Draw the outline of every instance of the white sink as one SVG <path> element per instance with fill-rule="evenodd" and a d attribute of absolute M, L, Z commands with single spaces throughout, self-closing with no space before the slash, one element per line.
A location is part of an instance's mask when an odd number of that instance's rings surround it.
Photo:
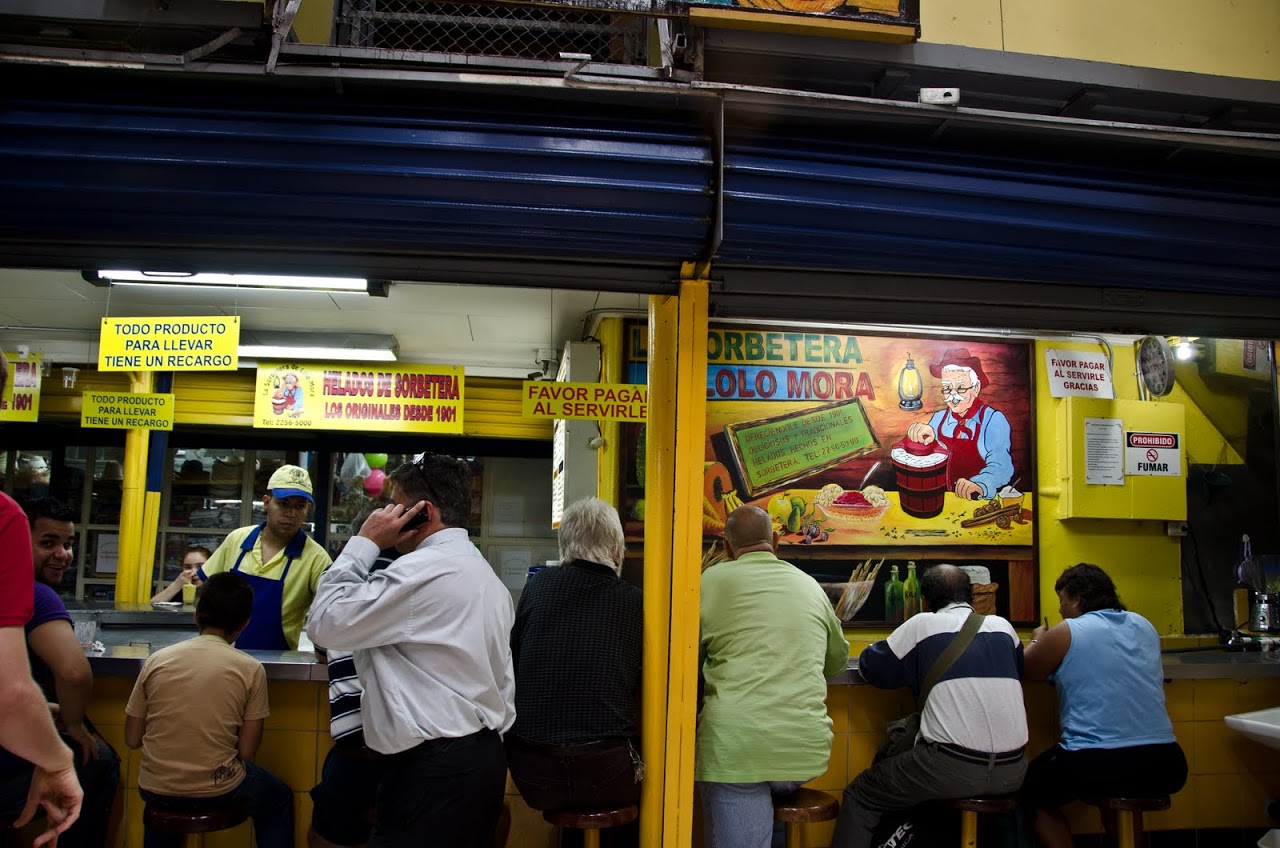
<path fill-rule="evenodd" d="M 1249 738 L 1275 749 L 1280 749 L 1280 707 L 1257 711 L 1225 716 L 1224 720 L 1231 729 Z"/>

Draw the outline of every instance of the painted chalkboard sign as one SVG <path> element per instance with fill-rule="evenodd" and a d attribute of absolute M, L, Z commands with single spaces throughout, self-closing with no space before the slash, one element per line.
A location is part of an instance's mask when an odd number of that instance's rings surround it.
<path fill-rule="evenodd" d="M 733 463 L 730 470 L 746 500 L 787 486 L 825 470 L 842 464 L 880 447 L 859 399 L 852 399 L 815 408 L 725 425 L 724 431 Z"/>

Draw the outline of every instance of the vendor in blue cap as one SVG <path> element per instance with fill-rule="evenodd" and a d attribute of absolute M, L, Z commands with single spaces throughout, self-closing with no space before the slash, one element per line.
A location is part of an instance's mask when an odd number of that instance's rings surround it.
<path fill-rule="evenodd" d="M 240 528 L 230 534 L 197 573 L 203 581 L 213 574 L 228 571 L 238 572 L 248 579 L 254 591 L 252 616 L 236 641 L 236 647 L 246 650 L 296 650 L 305 618 L 314 596 L 321 574 L 331 565 L 331 558 L 322 546 L 308 536 L 303 528 L 313 503 L 313 486 L 307 471 L 295 465 L 283 465 L 271 475 L 263 502 L 267 520 L 262 524 Z"/>

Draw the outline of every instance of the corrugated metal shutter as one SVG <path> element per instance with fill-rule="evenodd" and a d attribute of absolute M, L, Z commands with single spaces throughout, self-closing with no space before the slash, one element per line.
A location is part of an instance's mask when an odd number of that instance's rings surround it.
<path fill-rule="evenodd" d="M 337 257 L 455 255 L 566 256 L 664 264 L 672 268 L 700 252 L 711 210 L 709 141 L 685 114 L 629 114 L 615 107 L 578 107 L 469 94 L 465 102 L 432 92 L 415 91 L 412 103 L 382 104 L 288 89 L 261 91 L 245 85 L 217 88 L 109 88 L 101 80 L 88 89 L 10 87 L 0 104 L 0 195 L 23 201 L 0 205 L 0 241 L 28 248 L 40 265 L 57 258 L 57 247 L 90 244 L 172 245 L 195 252 L 288 250 Z"/>
<path fill-rule="evenodd" d="M 984 278 L 1245 294 L 1280 293 L 1280 170 L 1240 177 L 1178 174 L 1176 162 L 1139 167 L 1093 167 L 1049 161 L 951 153 L 935 149 L 858 144 L 856 140 L 798 131 L 794 135 L 730 133 L 726 143 L 724 239 L 719 252 L 721 265 L 764 266 Z"/>

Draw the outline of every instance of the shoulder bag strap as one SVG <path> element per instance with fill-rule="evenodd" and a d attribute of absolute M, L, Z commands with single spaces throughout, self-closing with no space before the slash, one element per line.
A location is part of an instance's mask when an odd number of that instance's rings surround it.
<path fill-rule="evenodd" d="M 928 697 L 932 689 L 971 643 L 983 624 L 984 616 L 971 611 L 961 629 L 931 666 L 924 679 L 919 698 L 919 708 L 922 712 Z"/>

